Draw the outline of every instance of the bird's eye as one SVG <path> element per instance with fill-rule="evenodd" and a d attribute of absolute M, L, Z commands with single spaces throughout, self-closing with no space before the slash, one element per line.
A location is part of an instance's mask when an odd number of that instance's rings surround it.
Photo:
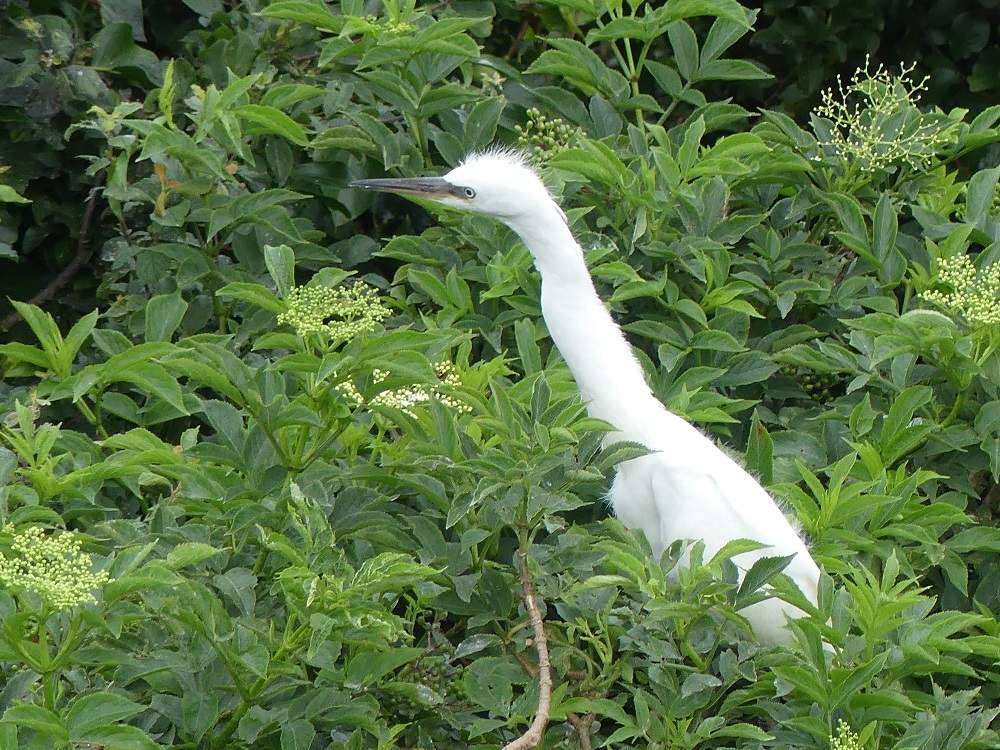
<path fill-rule="evenodd" d="M 476 194 L 475 190 L 470 187 L 465 187 L 463 190 L 465 197 L 470 200 L 475 198 Z"/>

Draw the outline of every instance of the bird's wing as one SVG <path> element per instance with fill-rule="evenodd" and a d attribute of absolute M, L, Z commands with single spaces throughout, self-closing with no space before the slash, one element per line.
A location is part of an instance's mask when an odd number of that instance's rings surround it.
<path fill-rule="evenodd" d="M 611 501 L 616 513 L 625 525 L 642 528 L 655 551 L 660 552 L 677 539 L 704 540 L 708 557 L 735 539 L 750 539 L 769 546 L 761 551 L 738 556 L 734 561 L 744 570 L 761 556 L 784 556 L 792 554 L 812 562 L 808 550 L 797 532 L 765 490 L 744 470 L 713 446 L 714 454 L 704 457 L 690 452 L 680 457 L 672 457 L 661 451 L 620 465 L 612 490 Z"/>
<path fill-rule="evenodd" d="M 679 464 L 660 452 L 627 462 L 619 467 L 611 498 L 616 513 L 626 525 L 641 528 L 646 534 L 655 553 L 660 554 L 671 543 L 678 540 L 704 540 L 707 559 L 728 543 L 737 539 L 750 539 L 770 546 L 760 550 L 735 556 L 733 560 L 740 570 L 740 578 L 761 557 L 795 555 L 785 571 L 810 601 L 816 602 L 819 577 L 819 570 L 801 538 L 768 494 L 748 473 L 719 452 L 707 466 L 688 457 L 688 463 Z M 765 643 L 788 643 L 791 636 L 785 625 L 787 616 L 798 617 L 804 614 L 801 610 L 778 599 L 770 599 L 750 606 L 740 612 L 751 623 L 757 636 Z"/>

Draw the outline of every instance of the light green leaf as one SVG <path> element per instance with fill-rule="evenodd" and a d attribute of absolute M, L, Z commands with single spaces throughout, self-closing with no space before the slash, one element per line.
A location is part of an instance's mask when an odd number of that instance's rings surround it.
<path fill-rule="evenodd" d="M 284 311 L 285 307 L 281 300 L 277 298 L 273 292 L 262 285 L 245 282 L 233 282 L 218 290 L 217 296 L 226 299 L 240 299 L 272 312 L 279 313 Z"/>
<path fill-rule="evenodd" d="M 186 542 L 178 545 L 169 552 L 166 558 L 166 563 L 173 571 L 190 566 L 221 553 L 222 551 L 210 545 L 198 542 Z"/>
<path fill-rule="evenodd" d="M 327 5 L 321 0 L 276 0 L 261 10 L 258 14 L 265 17 L 296 21 L 312 25 L 318 28 L 333 31 L 339 31 L 343 24 L 343 20 L 338 18 L 331 13 Z"/>
<path fill-rule="evenodd" d="M 281 136 L 295 144 L 305 147 L 309 147 L 309 141 L 305 128 L 279 109 L 263 105 L 246 104 L 237 108 L 235 112 L 240 119 L 256 124 L 257 128 L 244 128 L 246 135 L 257 135 L 264 134 Z"/>
<path fill-rule="evenodd" d="M 12 187 L 5 185 L 0 185 L 0 202 L 26 204 L 31 202 L 30 200 L 25 198 L 18 193 Z"/>
<path fill-rule="evenodd" d="M 695 79 L 698 69 L 699 52 L 697 38 L 690 26 L 681 20 L 669 25 L 667 31 L 677 67 L 682 77 L 690 81 Z"/>

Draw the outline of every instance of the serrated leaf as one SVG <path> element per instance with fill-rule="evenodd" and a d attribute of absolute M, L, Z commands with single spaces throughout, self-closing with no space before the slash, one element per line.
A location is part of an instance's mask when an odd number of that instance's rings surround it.
<path fill-rule="evenodd" d="M 316 737 L 316 730 L 309 721 L 301 718 L 282 723 L 280 734 L 280 742 L 281 750 L 309 750 Z"/>
<path fill-rule="evenodd" d="M 697 38 L 690 26 L 683 21 L 677 21 L 668 27 L 667 32 L 678 70 L 683 77 L 689 81 L 694 80 L 698 70 L 699 52 Z"/>
<path fill-rule="evenodd" d="M 180 730 L 183 736 L 189 737 L 195 743 L 199 742 L 212 726 L 219 721 L 219 704 L 218 697 L 213 693 L 207 693 L 200 690 L 188 689 L 183 692 L 180 703 L 181 713 Z"/>
<path fill-rule="evenodd" d="M 294 276 L 295 262 L 295 255 L 293 250 L 287 245 L 268 246 L 264 248 L 265 264 L 277 288 L 279 295 L 283 298 L 287 298 L 291 289 L 295 284 Z"/>
<path fill-rule="evenodd" d="M 384 676 L 424 654 L 424 648 L 397 648 L 386 652 L 374 651 L 362 651 L 352 658 L 345 669 L 345 681 L 363 687 L 374 683 Z"/>
<path fill-rule="evenodd" d="M 880 262 L 885 263 L 895 248 L 898 229 L 898 221 L 896 213 L 888 193 L 884 193 L 880 198 L 876 206 L 873 222 L 873 248 L 876 256 Z"/>
<path fill-rule="evenodd" d="M 742 538 L 733 540 L 727 543 L 713 555 L 709 562 L 709 565 L 716 565 L 724 561 L 729 560 L 739 555 L 757 551 L 765 548 L 768 546 L 752 540 Z"/>
<path fill-rule="evenodd" d="M 321 29 L 337 31 L 342 27 L 343 21 L 331 13 L 327 5 L 321 0 L 275 0 L 261 10 L 258 14 L 265 17 L 283 19 L 309 24 Z"/>
<path fill-rule="evenodd" d="M 283 312 L 285 307 L 272 291 L 261 285 L 245 282 L 233 282 L 216 291 L 216 295 L 222 298 L 239 299 L 275 313 Z"/>
<path fill-rule="evenodd" d="M 45 735 L 60 739 L 63 746 L 68 740 L 69 736 L 60 717 L 49 710 L 35 704 L 18 704 L 7 708 L 2 717 L 2 721 L 12 723 L 19 727 L 28 728 Z"/>
<path fill-rule="evenodd" d="M 103 692 L 83 696 L 73 701 L 66 715 L 66 723 L 72 737 L 79 738 L 89 731 L 99 727 L 123 721 L 145 710 L 146 707 L 115 693 Z"/>
<path fill-rule="evenodd" d="M 174 571 L 197 563 L 221 553 L 222 551 L 205 543 L 195 542 L 186 542 L 178 545 L 169 552 L 166 558 L 166 564 Z"/>
<path fill-rule="evenodd" d="M 94 727 L 78 735 L 74 734 L 72 738 L 76 746 L 90 748 L 101 748 L 101 750 L 156 750 L 162 747 L 138 727 L 127 725 L 105 725 Z"/>
<path fill-rule="evenodd" d="M 627 441 L 618 441 L 602 450 L 596 466 L 605 473 L 622 462 L 649 455 L 654 452 L 646 446 L 639 443 Z"/>
<path fill-rule="evenodd" d="M 137 362 L 130 365 L 128 369 L 111 371 L 110 375 L 102 379 L 106 381 L 128 382 L 134 384 L 147 393 L 163 400 L 181 414 L 187 414 L 189 410 L 185 406 L 182 392 L 178 381 L 168 373 L 162 365 L 148 362 Z"/>
<path fill-rule="evenodd" d="M 737 603 L 742 599 L 751 597 L 754 593 L 788 566 L 795 555 L 773 557 L 762 557 L 756 560 L 744 576 L 737 593 Z"/>
<path fill-rule="evenodd" d="M 236 108 L 235 115 L 245 121 L 253 123 L 258 127 L 244 129 L 247 135 L 267 134 L 280 136 L 297 145 L 306 147 L 310 145 L 305 128 L 279 109 L 270 106 L 247 104 Z"/>
<path fill-rule="evenodd" d="M 482 634 L 476 634 L 465 639 L 456 646 L 452 658 L 456 660 L 464 658 L 480 652 L 488 648 L 501 645 L 500 639 L 496 635 Z"/>
<path fill-rule="evenodd" d="M 170 341 L 181 322 L 188 308 L 188 304 L 181 296 L 179 292 L 171 294 L 154 296 L 147 304 L 145 314 L 145 338 L 146 342 L 157 341 Z"/>

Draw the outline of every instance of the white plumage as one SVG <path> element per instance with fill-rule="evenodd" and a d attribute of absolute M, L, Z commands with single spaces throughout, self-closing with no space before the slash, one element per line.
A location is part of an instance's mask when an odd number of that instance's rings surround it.
<path fill-rule="evenodd" d="M 567 225 L 566 218 L 537 175 L 518 154 L 496 151 L 473 156 L 441 178 L 360 180 L 353 186 L 428 198 L 449 206 L 493 216 L 514 230 L 525 243 L 541 276 L 541 311 L 553 340 L 570 368 L 590 413 L 617 428 L 606 441 L 630 440 L 646 446 L 655 453 L 619 464 L 609 497 L 615 513 L 626 526 L 643 530 L 656 557 L 675 540 L 704 540 L 708 557 L 733 540 L 745 538 L 770 546 L 763 550 L 740 555 L 733 559 L 743 572 L 762 556 L 795 556 L 785 571 L 812 602 L 816 603 L 819 571 L 805 544 L 770 496 L 753 477 L 689 423 L 668 411 L 651 391 L 633 351 L 596 292 L 581 250 Z M 772 598 L 742 610 L 761 642 L 786 644 L 790 638 L 785 616 L 802 616 L 801 610 Z"/>

